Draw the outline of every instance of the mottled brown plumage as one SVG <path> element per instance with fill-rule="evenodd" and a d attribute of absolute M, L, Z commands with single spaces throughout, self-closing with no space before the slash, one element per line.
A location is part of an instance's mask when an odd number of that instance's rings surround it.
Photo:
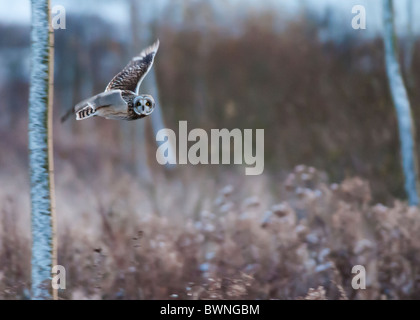
<path fill-rule="evenodd" d="M 147 94 L 139 94 L 139 89 L 143 80 L 152 67 L 155 56 L 159 47 L 159 39 L 156 43 L 144 50 L 130 61 L 125 68 L 114 77 L 107 86 L 104 92 L 98 94 L 79 103 L 61 118 L 63 122 L 72 114 L 76 114 L 76 120 L 83 120 L 95 116 L 100 116 L 108 119 L 123 120 L 136 120 L 150 115 L 153 111 L 155 106 L 155 102 L 152 96 Z"/>
<path fill-rule="evenodd" d="M 141 114 L 140 115 L 135 112 L 134 109 L 134 102 L 133 104 L 134 98 L 138 96 L 133 92 L 128 90 L 123 90 L 122 93 L 122 98 L 126 101 L 128 108 L 127 116 L 128 116 L 126 120 L 136 120 L 145 117 L 145 115 Z"/>

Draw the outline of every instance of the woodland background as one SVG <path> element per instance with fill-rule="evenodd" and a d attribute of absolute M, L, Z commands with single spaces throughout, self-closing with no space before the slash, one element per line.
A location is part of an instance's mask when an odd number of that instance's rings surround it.
<path fill-rule="evenodd" d="M 293 19 L 283 19 L 288 11 L 248 8 L 235 15 L 235 8 L 225 14 L 229 23 L 221 23 L 220 8 L 230 1 L 173 1 L 155 18 L 148 17 L 145 1 L 123 2 L 132 19 L 125 28 L 99 15 L 67 13 L 65 30 L 55 30 L 54 138 L 59 248 L 58 262 L 67 269 L 67 289 L 59 293 L 63 299 L 201 299 L 214 298 L 281 299 L 312 298 L 387 299 L 420 298 L 419 276 L 420 210 L 406 206 L 400 160 L 397 122 L 386 79 L 383 44 L 381 36 L 351 29 L 351 14 L 346 16 L 346 24 L 336 24 L 332 6 L 317 12 L 305 0 Z M 179 120 L 188 120 L 188 128 L 263 128 L 265 132 L 265 173 L 257 177 L 244 176 L 244 168 L 236 166 L 180 166 L 170 169 L 157 165 L 155 157 L 156 146 L 151 119 L 130 123 L 96 119 L 60 124 L 59 117 L 78 101 L 101 91 L 130 58 L 158 37 L 161 43 L 154 67 L 160 102 L 159 106 L 166 126 L 177 131 Z M 30 280 L 30 211 L 27 141 L 30 35 L 30 25 L 0 22 L 0 58 L 3 66 L 0 71 L 0 267 L 0 299 L 26 298 Z M 403 32 L 400 36 L 400 51 L 416 125 L 420 126 L 420 94 L 417 87 L 420 76 L 420 50 L 418 38 Z M 357 264 L 367 266 L 368 290 L 356 291 L 351 288 L 351 267 Z M 407 51 L 412 52 L 412 63 L 407 66 Z"/>

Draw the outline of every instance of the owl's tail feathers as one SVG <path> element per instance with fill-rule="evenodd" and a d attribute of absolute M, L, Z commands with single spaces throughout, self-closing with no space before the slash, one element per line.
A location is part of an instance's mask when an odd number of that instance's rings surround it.
<path fill-rule="evenodd" d="M 61 121 L 62 123 L 68 119 L 72 114 L 76 114 L 76 120 L 82 120 L 95 116 L 97 111 L 91 104 L 87 103 L 86 104 L 85 106 L 81 106 L 77 107 L 76 105 L 78 111 L 75 111 L 75 108 L 70 109 L 68 112 L 61 117 Z"/>
<path fill-rule="evenodd" d="M 83 120 L 91 117 L 96 115 L 96 111 L 97 111 L 91 104 L 87 103 L 87 105 L 80 109 L 76 112 L 76 120 Z"/>
<path fill-rule="evenodd" d="M 65 122 L 73 113 L 74 115 L 74 108 L 72 108 L 68 110 L 61 118 L 61 123 Z"/>

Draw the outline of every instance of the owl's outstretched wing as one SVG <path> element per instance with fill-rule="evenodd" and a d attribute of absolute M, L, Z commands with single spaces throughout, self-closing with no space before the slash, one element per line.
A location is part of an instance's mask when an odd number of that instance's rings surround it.
<path fill-rule="evenodd" d="M 125 90 L 129 90 L 139 94 L 139 88 L 143 80 L 152 67 L 155 56 L 159 47 L 159 39 L 154 44 L 144 50 L 137 56 L 132 59 L 127 66 L 112 79 L 104 91 L 116 90 L 115 89 Z"/>
<path fill-rule="evenodd" d="M 103 92 L 80 102 L 66 113 L 61 119 L 61 122 L 64 122 L 67 118 L 73 114 L 77 115 L 76 116 L 76 120 L 81 120 L 89 118 L 96 115 L 99 110 L 107 107 L 112 106 L 112 112 L 115 113 L 123 113 L 123 114 L 127 112 L 127 104 L 123 98 L 121 90 L 109 90 L 111 91 Z"/>

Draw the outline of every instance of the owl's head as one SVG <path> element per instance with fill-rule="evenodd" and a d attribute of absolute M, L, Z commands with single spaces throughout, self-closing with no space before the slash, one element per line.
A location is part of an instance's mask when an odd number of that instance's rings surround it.
<path fill-rule="evenodd" d="M 143 94 L 145 95 L 140 95 L 134 98 L 133 103 L 134 108 L 134 112 L 139 115 L 143 115 L 146 116 L 150 115 L 153 111 L 155 107 L 155 102 L 152 96 L 151 95 Z"/>

